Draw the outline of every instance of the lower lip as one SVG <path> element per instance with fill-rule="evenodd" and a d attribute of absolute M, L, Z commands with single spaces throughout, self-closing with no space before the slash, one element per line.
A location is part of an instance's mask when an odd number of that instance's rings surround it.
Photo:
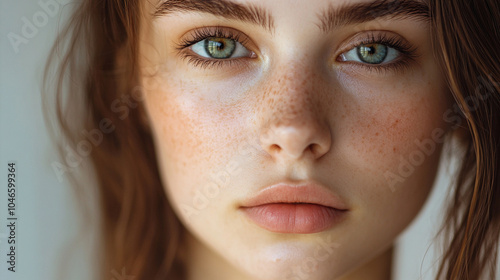
<path fill-rule="evenodd" d="M 261 227 L 272 232 L 283 233 L 307 234 L 320 232 L 325 230 L 340 222 L 346 211 L 320 205 L 314 204 L 275 203 L 242 208 L 249 218 Z"/>

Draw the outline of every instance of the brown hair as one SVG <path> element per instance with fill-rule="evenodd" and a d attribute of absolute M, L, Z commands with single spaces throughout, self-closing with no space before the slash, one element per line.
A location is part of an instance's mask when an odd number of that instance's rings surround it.
<path fill-rule="evenodd" d="M 140 19 L 142 10 L 141 1 L 125 1 L 117 0 L 95 1 L 86 0 L 78 4 L 67 28 L 61 33 L 49 59 L 52 63 L 58 56 L 60 47 L 65 47 L 57 72 L 59 79 L 57 90 L 57 117 L 63 132 L 68 139 L 71 147 L 76 147 L 82 138 L 79 130 L 84 129 L 89 131 L 102 127 L 102 121 L 107 122 L 106 128 L 112 126 L 114 132 L 105 134 L 99 144 L 94 146 L 89 156 L 92 162 L 97 180 L 100 203 L 103 261 L 101 279 L 110 279 L 112 270 L 121 273 L 122 267 L 127 275 L 132 275 L 139 279 L 181 279 L 181 266 L 178 262 L 177 249 L 181 235 L 182 227 L 168 202 L 159 176 L 152 136 L 148 126 L 144 124 L 144 110 L 142 106 L 130 106 L 126 115 L 118 109 L 125 98 L 136 97 L 140 88 L 137 65 Z M 84 108 L 83 127 L 74 124 L 76 120 L 68 115 L 74 114 L 78 106 Z M 47 72 L 52 65 L 48 65 Z"/>
<path fill-rule="evenodd" d="M 431 0 L 430 4 L 433 23 L 433 32 L 436 55 L 440 60 L 450 88 L 458 106 L 463 122 L 454 124 L 458 127 L 467 127 L 467 133 L 457 133 L 464 152 L 461 159 L 462 163 L 456 181 L 454 194 L 448 208 L 444 230 L 448 242 L 438 274 L 438 278 L 445 276 L 445 279 L 495 279 L 498 244 L 500 233 L 500 81 L 500 53 L 497 48 L 500 41 L 500 3 L 495 0 L 465 1 Z"/>
<path fill-rule="evenodd" d="M 114 126 L 113 133 L 105 134 L 89 155 L 96 175 L 100 200 L 103 262 L 101 279 L 109 279 L 111 271 L 125 268 L 127 275 L 133 275 L 138 279 L 185 279 L 178 245 L 184 229 L 168 203 L 160 178 L 150 129 L 144 120 L 145 112 L 140 103 L 129 107 L 126 115 L 118 115 L 113 104 L 123 102 L 121 98 L 133 96 L 140 85 L 137 65 L 140 19 L 143 8 L 139 0 L 132 1 L 108 0 L 104 1 L 86 0 L 78 4 L 68 26 L 60 35 L 50 57 L 46 72 L 55 64 L 61 50 L 64 54 L 58 63 L 57 104 L 57 117 L 62 131 L 72 146 L 76 146 L 81 138 L 79 129 L 100 128 L 104 119 Z M 500 76 L 498 44 L 500 40 L 500 5 L 496 0 L 466 1 L 430 0 L 436 57 L 440 59 L 463 122 L 457 124 L 456 138 L 461 140 L 463 156 L 453 196 L 448 211 L 444 229 L 449 238 L 437 279 L 479 279 L 487 273 L 494 278 L 500 227 L 500 187 L 499 183 L 500 107 Z M 72 117 L 78 108 L 84 108 L 83 126 L 78 125 Z"/>

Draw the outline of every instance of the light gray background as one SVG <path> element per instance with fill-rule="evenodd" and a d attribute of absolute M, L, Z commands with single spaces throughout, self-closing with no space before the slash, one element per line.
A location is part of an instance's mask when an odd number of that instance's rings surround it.
<path fill-rule="evenodd" d="M 52 17 L 48 16 L 47 24 L 39 28 L 34 37 L 28 39 L 28 43 L 19 45 L 19 53 L 15 52 L 7 35 L 12 32 L 22 36 L 23 16 L 32 22 L 33 14 L 43 11 L 36 0 L 0 0 L 0 183 L 0 280 L 20 279 L 40 279 L 55 280 L 62 265 L 71 273 L 62 279 L 76 279 L 87 280 L 93 278 L 88 270 L 89 260 L 92 256 L 86 246 L 77 246 L 73 245 L 80 224 L 76 214 L 75 203 L 72 199 L 72 188 L 67 181 L 59 182 L 52 170 L 50 163 L 58 159 L 48 136 L 42 115 L 40 88 L 44 64 L 57 30 L 63 26 L 64 22 L 60 13 Z M 7 233 L 7 165 L 8 161 L 15 161 L 17 166 L 17 234 L 16 238 L 17 256 L 16 274 L 7 270 L 6 255 L 7 243 L 5 237 Z M 74 247 L 78 249 L 78 253 L 69 255 L 63 251 Z"/>
<path fill-rule="evenodd" d="M 92 279 L 92 261 L 98 257 L 87 245 L 73 245 L 75 234 L 81 224 L 72 194 L 72 188 L 67 181 L 59 182 L 52 169 L 50 163 L 58 159 L 47 133 L 42 115 L 40 87 L 45 59 L 58 30 L 64 26 L 64 15 L 49 16 L 47 24 L 39 28 L 35 36 L 26 44 L 21 44 L 17 54 L 8 38 L 10 32 L 22 35 L 23 16 L 32 22 L 33 15 L 43 10 L 35 0 L 0 0 L 0 142 L 0 279 L 42 279 L 55 280 L 62 263 L 70 273 L 63 279 Z M 434 191 L 420 215 L 400 238 L 394 270 L 396 280 L 432 279 L 437 264 L 431 240 L 439 225 L 449 180 L 445 172 L 441 172 Z M 18 223 L 17 234 L 17 273 L 7 272 L 6 255 L 7 244 L 5 238 L 7 233 L 6 222 L 6 194 L 7 162 L 14 160 L 17 164 L 17 208 Z M 76 249 L 76 254 L 63 255 L 64 249 L 69 247 Z M 69 260 L 63 264 L 62 259 Z"/>

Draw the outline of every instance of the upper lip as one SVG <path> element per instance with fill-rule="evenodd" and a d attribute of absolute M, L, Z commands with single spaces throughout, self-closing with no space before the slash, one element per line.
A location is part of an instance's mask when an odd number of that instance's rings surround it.
<path fill-rule="evenodd" d="M 302 203 L 315 204 L 333 208 L 340 210 L 347 210 L 346 206 L 340 198 L 325 187 L 319 184 L 312 182 L 298 185 L 286 183 L 279 183 L 265 188 L 261 190 L 255 195 L 243 201 L 242 207 L 254 207 L 267 204 L 280 203 Z"/>

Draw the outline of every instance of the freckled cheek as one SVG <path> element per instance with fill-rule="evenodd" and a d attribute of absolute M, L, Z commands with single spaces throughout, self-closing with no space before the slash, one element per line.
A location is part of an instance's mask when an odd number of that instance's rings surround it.
<path fill-rule="evenodd" d="M 364 176 L 356 176 L 354 185 L 359 199 L 359 204 L 365 209 L 371 209 L 368 215 L 379 221 L 386 221 L 387 216 L 391 216 L 390 223 L 383 225 L 387 229 L 401 227 L 407 224 L 420 209 L 431 188 L 436 174 L 442 143 L 433 140 L 433 136 L 436 130 L 444 132 L 447 128 L 442 114 L 448 107 L 448 103 L 437 97 L 446 94 L 432 89 L 419 89 L 420 93 L 416 91 L 396 101 L 385 99 L 364 103 L 362 110 L 351 109 L 352 113 L 349 117 L 349 133 L 346 137 L 347 146 L 346 151 L 351 166 L 361 169 Z M 430 144 L 432 148 L 419 145 L 423 140 Z"/>
<path fill-rule="evenodd" d="M 446 104 L 439 99 L 434 97 L 444 94 L 428 88 L 428 92 L 423 96 L 412 93 L 412 97 L 410 97 L 396 101 L 390 101 L 384 100 L 366 103 L 362 110 L 358 110 L 357 116 L 352 116 L 352 129 L 350 130 L 349 143 L 354 154 L 363 159 L 367 168 L 392 168 L 399 163 L 400 156 L 407 156 L 418 148 L 417 142 L 432 138 L 433 133 L 437 130 L 446 130 L 446 126 L 442 115 L 446 108 Z"/>
<path fill-rule="evenodd" d="M 155 144 L 158 152 L 162 175 L 169 185 L 175 188 L 181 186 L 185 192 L 194 192 L 197 186 L 201 186 L 208 177 L 211 171 L 227 164 L 237 149 L 240 140 L 237 139 L 240 122 L 238 120 L 241 116 L 235 113 L 236 109 L 224 108 L 210 104 L 199 94 L 191 94 L 196 88 L 190 88 L 169 87 L 155 92 L 151 92 L 146 100 L 147 106 L 154 132 Z"/>

